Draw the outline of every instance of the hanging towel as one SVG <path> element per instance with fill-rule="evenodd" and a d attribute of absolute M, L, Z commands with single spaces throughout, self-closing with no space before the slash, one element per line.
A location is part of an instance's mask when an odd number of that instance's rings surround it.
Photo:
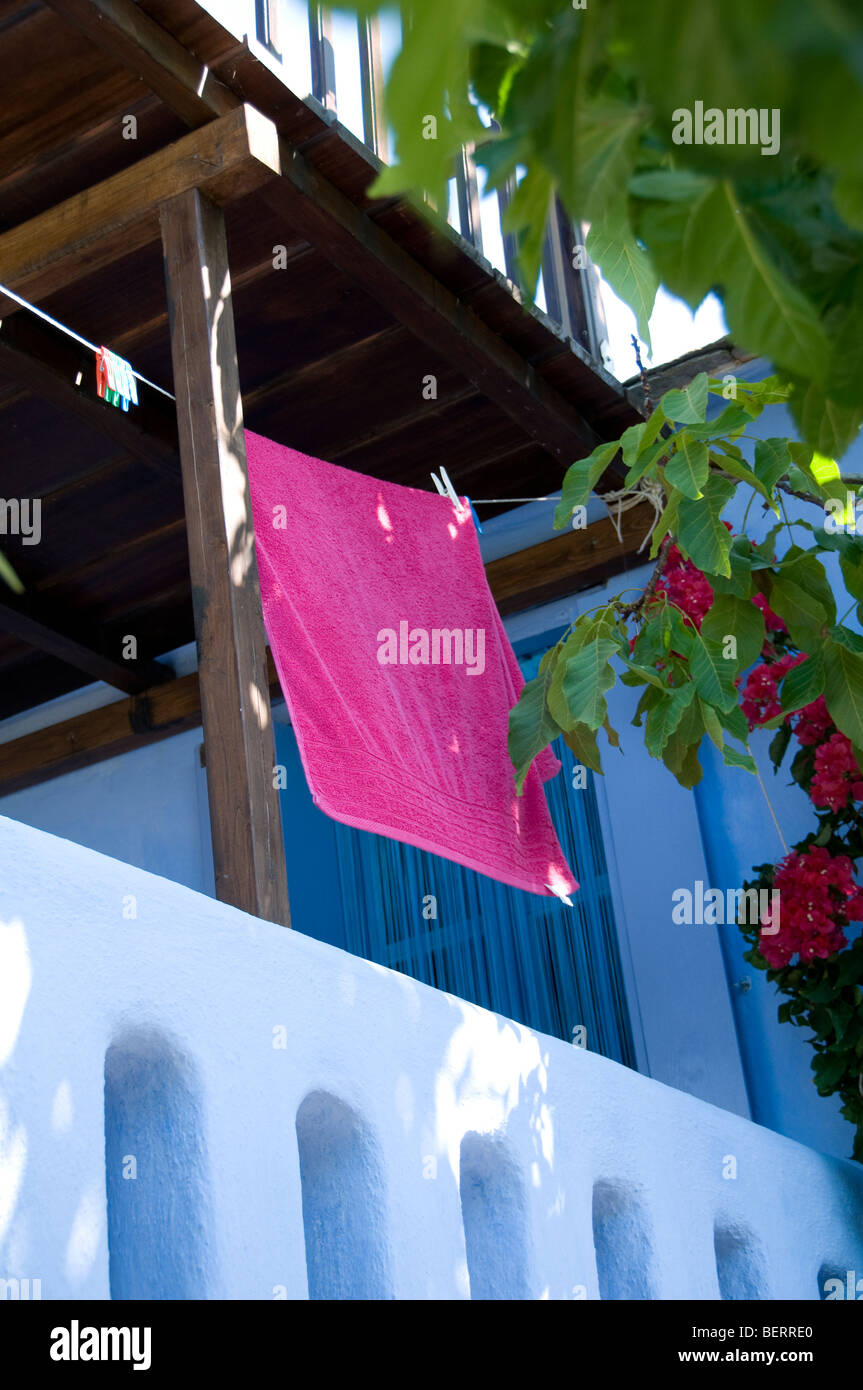
<path fill-rule="evenodd" d="M 264 621 L 312 796 L 319 808 L 340 822 L 411 844 L 526 891 L 568 893 L 577 887 L 557 840 L 541 783 L 560 768 L 549 748 L 534 761 L 519 798 L 507 749 L 508 714 L 524 682 L 487 582 L 469 509 L 460 515 L 447 497 L 377 480 L 297 452 L 246 430 L 245 435 Z"/>

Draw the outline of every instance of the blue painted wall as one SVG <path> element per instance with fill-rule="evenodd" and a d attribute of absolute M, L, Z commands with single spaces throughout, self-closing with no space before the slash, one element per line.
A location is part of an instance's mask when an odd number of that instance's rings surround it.
<path fill-rule="evenodd" d="M 213 876 L 204 772 L 200 764 L 201 733 L 193 730 L 1 798 L 0 813 L 208 894 L 213 894 Z M 54 718 L 64 719 L 61 701 Z"/>

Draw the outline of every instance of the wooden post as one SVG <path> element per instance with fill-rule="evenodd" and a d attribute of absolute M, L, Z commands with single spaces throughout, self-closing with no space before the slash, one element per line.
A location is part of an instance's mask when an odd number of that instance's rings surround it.
<path fill-rule="evenodd" d="M 160 217 L 165 262 L 178 425 L 193 596 L 217 897 L 254 915 L 289 926 L 288 891 L 278 792 L 273 785 L 274 748 L 262 619 L 247 468 L 225 228 L 222 210 L 193 188 L 161 204 Z"/>

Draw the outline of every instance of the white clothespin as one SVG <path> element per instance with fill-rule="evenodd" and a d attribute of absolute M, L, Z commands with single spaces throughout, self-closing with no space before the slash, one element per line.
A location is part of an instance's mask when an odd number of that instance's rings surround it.
<path fill-rule="evenodd" d="M 440 480 L 435 473 L 430 474 L 439 494 L 448 497 L 452 503 L 459 518 L 467 510 L 456 493 L 453 485 L 445 468 L 440 466 Z"/>
<path fill-rule="evenodd" d="M 572 899 L 569 897 L 561 886 L 556 886 L 549 884 L 544 885 L 556 896 L 559 897 L 563 904 L 570 907 L 574 906 Z"/>
<path fill-rule="evenodd" d="M 138 398 L 136 381 L 134 373 L 128 363 L 126 363 L 129 387 L 129 397 L 131 404 L 138 405 Z"/>

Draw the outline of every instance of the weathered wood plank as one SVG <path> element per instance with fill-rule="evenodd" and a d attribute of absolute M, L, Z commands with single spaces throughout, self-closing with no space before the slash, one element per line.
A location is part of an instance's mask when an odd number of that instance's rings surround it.
<path fill-rule="evenodd" d="M 89 765 L 109 759 L 201 725 L 202 721 L 199 682 L 197 672 L 157 686 L 135 697 L 118 701 L 7 742 L 0 744 L 0 795 L 6 795 Z M 277 699 L 280 694 L 278 679 L 272 659 L 268 654 L 268 683 L 270 696 Z"/>
<path fill-rule="evenodd" d="M 200 188 L 214 203 L 223 203 L 252 190 L 278 174 L 280 157 L 276 127 L 252 107 L 239 108 L 32 219 L 0 235 L 0 281 L 24 297 L 37 302 L 84 275 L 101 268 L 159 238 L 159 204 L 189 189 Z"/>
<path fill-rule="evenodd" d="M 194 188 L 166 202 L 160 212 L 171 321 L 171 336 L 207 763 L 207 772 L 217 897 L 254 915 L 290 925 L 285 861 L 278 793 L 273 784 L 274 751 L 252 515 L 243 436 L 243 422 L 224 217 L 220 209 Z"/>
<path fill-rule="evenodd" d="M 582 530 L 575 530 L 489 563 L 486 567 L 486 575 L 500 612 L 505 615 L 568 595 L 626 567 L 628 562 L 639 563 L 647 561 L 647 548 L 639 558 L 637 552 L 651 524 L 654 510 L 646 503 L 622 514 L 621 520 L 622 544 L 610 519 L 599 521 Z"/>

